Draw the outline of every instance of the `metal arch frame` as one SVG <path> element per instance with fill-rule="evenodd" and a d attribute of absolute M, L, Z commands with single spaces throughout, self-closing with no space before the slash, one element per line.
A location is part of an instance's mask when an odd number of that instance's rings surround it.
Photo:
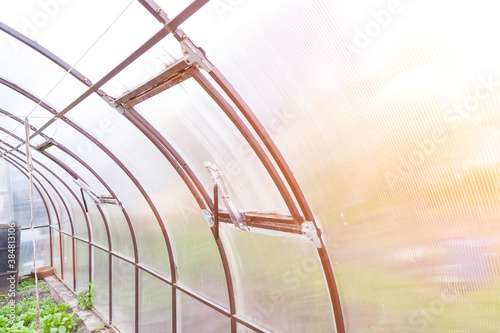
<path fill-rule="evenodd" d="M 8 157 L 4 159 L 18 168 L 22 173 L 26 172 L 27 174 L 27 170 L 23 163 Z M 48 184 L 54 191 L 59 198 L 60 202 L 64 205 L 63 206 L 69 216 L 69 211 L 64 201 L 60 195 L 59 191 L 54 187 L 54 185 L 45 178 L 44 175 L 40 174 Z M 64 267 L 63 262 L 64 256 L 63 258 L 64 251 L 62 243 L 62 238 L 59 234 L 60 250 L 60 256 L 61 274 L 61 278 L 65 277 L 64 276 Z M 51 196 L 50 196 L 40 180 L 34 175 L 34 179 L 39 183 L 47 194 L 53 206 L 55 212 L 58 217 L 58 222 L 59 228 L 61 231 L 61 223 L 58 214 Z M 17 156 L 13 155 L 12 156 L 22 160 L 22 159 Z M 1 147 L 1 150 L 5 151 L 5 148 Z M 53 228 L 53 226 L 50 227 Z"/>
<path fill-rule="evenodd" d="M 152 37 L 142 46 L 134 52 L 100 80 L 95 84 L 91 86 L 86 82 L 82 82 L 90 88 L 61 112 L 56 113 L 54 117 L 29 137 L 31 138 L 39 134 L 57 119 L 61 118 L 67 123 L 98 146 L 119 165 L 134 183 L 148 203 L 152 210 L 157 220 L 165 240 L 170 261 L 172 282 L 175 287 L 177 280 L 177 274 L 171 246 L 164 224 L 156 208 L 147 194 L 135 177 L 129 171 L 111 152 L 82 129 L 63 116 L 86 98 L 93 92 L 96 92 L 102 96 L 102 92 L 98 89 L 132 62 L 171 32 L 176 30 L 178 26 L 191 15 L 208 2 L 208 0 L 196 0 L 171 21 L 165 24 L 165 29 L 161 30 Z M 50 52 L 16 31 L 12 29 L 5 31 L 5 24 L 0 29 L 34 49 L 54 62 L 58 64 L 62 63 L 63 61 Z M 177 317 L 176 310 L 177 304 L 175 288 L 172 288 L 172 318 L 173 332 L 177 332 Z M 138 270 L 136 265 L 135 277 L 136 285 L 135 310 L 137 319 L 139 314 L 139 298 L 138 287 L 139 283 Z M 23 89 L 14 84 L 7 85 L 29 98 L 33 100 L 33 95 L 28 93 Z M 55 110 L 36 98 L 42 107 L 54 114 Z M 135 321 L 136 331 L 138 331 L 138 320 Z M 22 145 L 19 145 L 10 151 L 16 150 Z M 135 251 L 138 245 L 134 242 Z M 132 234 L 134 240 L 136 234 Z M 76 76 L 70 71 L 71 75 Z M 135 262 L 138 263 L 138 257 Z"/>
<path fill-rule="evenodd" d="M 39 195 L 44 205 L 46 214 L 47 214 L 48 225 L 43 225 L 33 226 L 34 229 L 37 229 L 48 228 L 49 232 L 50 255 L 50 266 L 53 266 L 53 252 L 52 245 L 53 247 L 52 240 L 52 230 L 51 226 L 52 222 L 52 218 L 49 212 L 49 209 L 45 198 L 40 190 L 39 186 L 37 183 L 33 183 L 34 188 L 35 188 Z M 20 168 L 14 165 L 8 161 L 5 161 L 10 164 L 13 168 L 14 167 L 20 171 L 23 175 L 28 176 L 23 172 L 22 172 Z M 20 229 L 23 231 L 24 230 L 28 230 L 32 229 L 29 227 L 25 227 Z M 43 189 L 48 198 L 48 194 L 43 187 L 44 186 L 39 185 L 43 188 Z"/>
<path fill-rule="evenodd" d="M 201 210 L 206 209 L 205 201 L 212 212 L 214 209 L 214 205 L 200 181 L 194 174 L 187 164 L 180 156 L 177 152 L 159 132 L 136 111 L 132 108 L 124 112 L 124 116 L 146 136 L 160 151 L 171 164 L 184 181 L 195 198 Z M 231 331 L 236 333 L 236 303 L 231 272 L 226 253 L 224 247 L 220 238 L 215 237 L 216 231 L 216 225 L 210 228 L 218 249 L 221 259 L 226 280 L 226 285 L 228 292 L 231 326 Z"/>
<path fill-rule="evenodd" d="M 75 240 L 75 232 L 72 214 L 70 214 L 68 207 L 65 201 L 52 183 L 39 170 L 35 169 L 40 175 L 43 178 L 47 181 L 56 192 L 64 206 L 68 214 L 68 218 L 70 222 L 71 228 L 71 232 L 73 251 L 73 288 L 76 289 L 76 269 L 75 265 L 76 261 Z M 35 162 L 46 170 L 62 184 L 65 185 L 64 186 L 74 198 L 80 207 L 86 222 L 88 234 L 89 241 L 92 241 L 92 235 L 90 230 L 90 226 L 89 222 L 88 217 L 81 202 L 78 197 L 68 185 L 65 181 L 64 181 L 51 170 L 42 163 L 41 163 L 33 157 L 33 161 Z M 91 280 L 92 272 L 92 263 L 91 252 L 89 252 L 89 280 Z M 0 143 L 1 143 L 7 146 L 11 146 L 1 140 L 0 139 Z M 12 154 L 12 156 L 18 159 L 22 160 L 19 156 Z M 18 152 L 22 155 L 25 153 Z"/>
<path fill-rule="evenodd" d="M 325 273 L 330 292 L 332 303 L 334 310 L 334 314 L 336 319 L 336 323 L 338 331 L 341 332 L 346 329 L 343 326 L 343 320 L 341 312 L 340 303 L 339 298 L 337 297 L 333 297 L 332 293 L 337 295 L 338 296 L 338 292 L 336 291 L 336 287 L 334 279 L 333 282 L 333 288 L 334 290 L 332 292 L 332 286 L 331 281 L 333 278 L 333 272 L 331 268 L 331 264 L 328 258 L 328 254 L 325 249 L 323 244 L 322 248 L 318 250 L 319 252 L 322 263 Z M 306 216 L 310 213 L 312 218 L 310 219 L 315 225 L 317 228 L 316 222 L 315 222 L 309 207 L 305 201 L 305 197 L 301 198 L 300 197 L 301 192 L 299 187 L 298 187 L 298 183 L 294 182 L 296 183 L 294 184 L 290 184 L 290 186 L 296 197 L 298 197 L 299 204 L 301 208 Z M 59 113 L 57 116 L 62 116 L 82 100 L 88 96 L 84 96 L 85 94 L 80 97 L 80 100 L 78 99 L 67 108 Z M 183 18 L 186 19 L 191 14 L 187 13 L 193 8 L 189 8 L 190 10 L 186 10 L 181 13 L 182 14 L 187 17 Z M 276 160 L 276 156 L 272 154 L 277 151 L 279 155 L 279 151 L 271 149 L 266 145 L 275 160 Z M 280 168 L 282 171 L 284 175 L 286 180 L 290 183 L 290 178 L 287 178 L 287 173 L 283 171 L 283 169 L 280 165 Z M 174 22 L 177 24 L 173 24 L 171 25 L 177 27 L 181 22 L 180 17 L 178 21 Z M 34 133 L 33 136 L 34 136 L 38 134 L 45 128 L 42 127 L 39 131 Z M 51 122 L 49 122 L 43 126 L 47 127 L 49 126 Z M 174 30 L 168 29 L 168 23 L 166 26 L 167 30 L 173 31 Z M 292 175 L 291 181 L 292 179 L 292 183 L 295 179 L 294 179 Z M 145 1 L 141 1 L 141 3 L 145 4 Z M 152 1 L 147 1 L 148 4 Z M 297 187 L 299 190 L 297 193 Z M 172 22 L 176 20 L 177 18 L 172 21 Z M 291 209 L 292 213 L 293 215 L 293 211 Z M 159 33 L 156 35 L 155 36 L 159 35 Z M 286 164 L 285 162 L 285 166 L 287 167 Z M 208 1 L 204 1 L 205 3 Z M 309 212 L 308 210 L 307 208 L 309 208 Z M 174 299 L 175 295 L 173 295 Z M 239 104 L 238 107 L 240 108 Z M 253 123 L 252 126 L 254 126 Z M 284 170 L 287 171 L 287 169 Z M 300 214 L 297 215 L 300 216 Z M 195 8 L 194 11 L 196 10 Z M 180 14 L 179 17 L 181 16 Z M 99 81 L 100 82 L 103 80 Z M 100 83 L 96 84 L 97 85 Z M 89 89 L 90 90 L 93 88 Z M 96 91 L 98 90 L 93 90 Z M 328 273 L 330 272 L 331 274 Z M 337 300 L 338 302 L 335 301 Z M 137 305 L 136 308 L 137 310 Z M 175 315 L 174 318 L 176 317 Z M 340 322 L 341 324 L 338 323 Z M 340 331 L 339 329 L 340 326 Z"/>
<path fill-rule="evenodd" d="M 134 184 L 140 192 L 152 210 L 156 218 L 160 218 L 159 213 L 146 192 L 138 180 L 116 156 L 100 142 L 66 117 L 62 117 L 61 119 L 98 147 L 116 163 Z M 134 255 L 135 259 L 134 266 L 136 266 L 135 282 L 136 286 L 136 314 L 138 315 L 139 309 L 138 305 L 139 299 L 138 294 L 139 296 L 138 270 L 139 260 L 136 236 L 130 219 L 126 211 L 123 211 L 131 234 L 134 251 Z M 53 114 L 57 114 L 54 108 L 43 102 L 37 97 L 18 86 L 5 79 L 1 79 L 0 83 L 5 85 L 27 98 L 37 103 L 42 107 Z M 169 241 L 166 241 L 167 252 L 169 256 L 171 273 L 171 277 L 174 283 L 176 283 L 177 278 L 175 262 L 172 251 L 171 246 Z M 172 303 L 173 307 L 172 312 L 173 322 L 173 326 L 177 326 L 176 321 L 175 308 L 176 310 L 175 288 L 173 288 L 173 292 Z M 163 227 L 163 235 L 166 236 L 166 231 Z M 136 329 L 138 326 L 138 319 L 136 322 Z M 163 224 L 162 219 L 159 223 Z M 40 135 L 45 136 L 41 132 Z"/>
<path fill-rule="evenodd" d="M 81 164 L 96 177 L 101 184 L 107 189 L 112 196 L 116 198 L 115 194 L 106 182 L 85 162 L 63 145 L 48 137 L 45 139 L 48 139 L 55 143 L 55 147 L 56 147 L 74 159 Z M 111 263 L 111 256 L 110 251 L 113 251 L 112 240 L 109 225 L 106 217 L 102 209 L 99 205 L 96 205 L 103 221 L 106 232 L 108 243 L 108 249 L 109 259 Z M 111 265 L 108 266 L 109 272 L 108 274 L 109 278 L 109 322 L 112 322 L 112 297 L 111 293 L 112 289 L 112 272 Z M 69 171 L 67 166 L 50 154 L 49 154 L 44 150 L 39 152 L 44 155 L 66 170 L 69 174 L 73 176 L 73 174 L 80 178 L 76 173 Z M 4 110 L 0 109 L 0 113 L 1 113 L 22 124 L 23 122 L 20 118 Z M 122 211 L 126 211 L 124 207 L 122 207 Z M 61 228 L 59 222 L 59 230 L 63 230 Z M 125 215 L 126 219 L 129 215 Z M 2 130 L 6 133 L 8 131 Z"/>
<path fill-rule="evenodd" d="M 51 218 L 49 213 L 48 206 L 40 191 L 39 186 L 42 188 L 49 199 L 52 200 L 49 196 L 46 190 L 37 178 L 34 176 L 33 178 L 36 182 L 33 183 L 33 185 L 39 193 L 42 198 L 42 200 L 46 209 L 46 212 L 50 223 Z M 10 165 L 15 168 L 25 176 L 28 178 L 28 176 L 25 172 L 18 164 L 6 159 L 5 161 Z M 36 226 L 33 228 L 48 228 L 50 240 L 49 241 L 51 247 L 52 247 L 53 246 L 52 241 L 52 228 L 50 224 L 48 225 Z M 51 248 L 50 253 L 50 257 L 51 267 L 53 264 L 53 255 L 52 248 Z M 30 228 L 23 228 L 20 230 L 30 230 Z M 53 206 L 53 202 L 51 201 L 51 202 Z M 57 218 L 58 220 L 58 215 Z"/>

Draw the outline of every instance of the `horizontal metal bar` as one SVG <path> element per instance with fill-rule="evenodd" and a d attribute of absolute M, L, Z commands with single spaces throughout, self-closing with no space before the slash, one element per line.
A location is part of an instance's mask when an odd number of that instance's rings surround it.
<path fill-rule="evenodd" d="M 121 96 L 115 100 L 115 103 L 123 105 L 133 98 L 136 98 L 142 94 L 167 81 L 173 76 L 190 66 L 186 64 L 182 59 L 175 62 L 168 67 L 163 71 L 151 79 Z"/>
<path fill-rule="evenodd" d="M 50 227 L 50 225 L 43 225 L 41 226 L 33 226 L 33 229 L 37 229 L 42 228 Z M 24 230 L 31 230 L 31 228 L 29 227 L 25 227 L 20 229 L 23 231 Z"/>

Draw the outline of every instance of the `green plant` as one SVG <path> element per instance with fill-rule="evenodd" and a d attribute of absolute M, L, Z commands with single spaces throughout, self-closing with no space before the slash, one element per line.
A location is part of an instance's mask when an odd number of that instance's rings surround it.
<path fill-rule="evenodd" d="M 78 307 L 83 310 L 91 309 L 93 307 L 95 296 L 95 292 L 94 288 L 93 281 L 87 284 L 88 288 L 84 290 L 80 293 L 77 296 Z"/>
<path fill-rule="evenodd" d="M 15 304 L 14 311 L 14 315 L 12 318 L 12 308 L 5 306 L 0 309 L 0 333 L 4 333 L 8 332 L 15 333 L 36 333 L 36 326 L 35 301 L 30 297 Z M 51 299 L 47 299 L 40 302 L 40 316 L 41 332 L 46 333 L 69 333 L 73 332 L 79 319 L 75 319 L 75 315 L 66 312 L 68 304 L 55 304 Z"/>
<path fill-rule="evenodd" d="M 34 278 L 30 278 L 30 279 L 24 281 L 20 283 L 18 288 L 16 292 L 20 292 L 34 288 L 35 288 L 35 280 Z M 39 281 L 38 286 L 41 287 L 47 285 L 47 283 L 45 282 Z"/>

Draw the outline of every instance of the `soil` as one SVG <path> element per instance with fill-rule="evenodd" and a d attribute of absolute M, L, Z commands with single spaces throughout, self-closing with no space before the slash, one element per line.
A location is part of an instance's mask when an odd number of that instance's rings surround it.
<path fill-rule="evenodd" d="M 39 297 L 40 301 L 49 298 L 57 304 L 65 303 L 69 305 L 68 310 L 69 313 L 75 313 L 75 317 L 80 318 L 74 333 L 118 333 L 118 332 L 105 323 L 97 313 L 93 309 L 89 310 L 82 310 L 78 308 L 77 303 L 76 294 L 55 276 L 48 276 L 42 280 L 48 283 L 43 286 L 39 287 Z M 32 297 L 35 293 L 34 288 L 28 290 L 16 293 L 15 297 L 16 303 L 27 297 Z M 28 275 L 19 277 L 19 283 L 31 277 Z M 9 299 L 0 299 L 0 307 L 6 304 Z"/>

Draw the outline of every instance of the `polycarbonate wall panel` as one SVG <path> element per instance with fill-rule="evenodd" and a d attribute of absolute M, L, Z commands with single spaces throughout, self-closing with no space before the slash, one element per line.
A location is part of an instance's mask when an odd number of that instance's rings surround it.
<path fill-rule="evenodd" d="M 93 250 L 93 260 L 94 266 L 93 273 L 93 277 L 95 292 L 95 301 L 94 306 L 105 318 L 109 318 L 109 292 L 110 284 L 109 273 L 110 263 L 109 254 L 105 252 L 94 247 Z"/>
<path fill-rule="evenodd" d="M 34 253 L 33 242 L 33 235 L 31 230 L 23 230 L 21 233 L 21 242 L 19 262 L 19 275 L 24 275 L 29 274 L 34 267 L 33 264 Z M 48 228 L 38 228 L 34 229 L 36 244 L 37 259 L 36 262 L 37 267 L 50 266 L 50 236 Z"/>
<path fill-rule="evenodd" d="M 88 244 L 80 241 L 75 241 L 76 255 L 76 261 L 75 266 L 77 279 L 76 280 L 76 291 L 80 292 L 86 288 L 88 283 L 90 282 L 89 277 L 89 268 L 90 270 L 89 261 L 89 253 L 90 249 Z M 101 267 L 104 269 L 106 267 Z"/>
<path fill-rule="evenodd" d="M 166 247 L 157 221 L 151 209 L 143 195 L 139 192 L 138 188 L 130 179 L 106 154 L 87 139 L 71 130 L 66 124 L 58 122 L 58 132 L 54 139 L 62 143 L 90 165 L 108 184 L 115 192 L 123 206 L 127 211 L 137 236 L 138 247 L 144 249 L 141 260 L 148 265 L 165 274 L 170 274 Z M 88 129 L 102 142 L 107 143 L 110 136 L 119 135 L 115 142 L 118 146 L 117 152 L 121 151 L 120 159 L 124 162 L 131 161 L 126 167 L 133 166 L 136 171 L 143 161 L 142 155 L 137 155 L 139 150 L 136 151 L 136 157 L 123 155 L 129 148 L 118 143 L 125 141 L 125 135 L 121 136 L 119 121 L 126 121 L 116 112 L 117 119 L 113 118 L 114 112 L 108 114 L 101 114 L 104 118 Z M 113 126 L 106 129 L 101 128 L 103 121 L 110 121 Z M 123 244 L 128 249 L 126 254 L 133 257 L 131 244 Z M 126 225 L 120 225 L 124 233 L 131 233 Z M 144 169 L 140 171 L 151 177 L 151 173 Z M 107 108 L 104 102 L 104 109 L 93 110 L 93 112 L 103 111 Z M 92 113 L 87 113 L 86 117 L 90 117 Z M 147 169 L 147 164 L 141 166 Z"/>
<path fill-rule="evenodd" d="M 73 271 L 73 246 L 72 237 L 62 234 L 62 240 L 63 256 L 62 265 L 63 265 L 62 269 L 64 276 L 64 280 L 70 287 L 74 288 L 73 281 L 74 276 Z"/>
<path fill-rule="evenodd" d="M 500 50 L 494 40 L 499 27 L 496 4 L 490 1 L 467 2 L 433 1 L 406 2 L 290 1 L 272 2 L 253 1 L 228 4 L 223 11 L 214 10 L 216 2 L 204 8 L 183 25 L 183 30 L 206 51 L 207 56 L 228 78 L 261 120 L 289 163 L 323 227 L 338 284 L 348 331 L 401 331 L 414 332 L 495 331 L 500 323 L 493 314 L 500 306 L 496 295 L 500 289 L 498 230 L 498 187 L 499 103 L 498 83 Z M 469 17 L 470 24 L 463 25 L 462 17 Z"/>
<path fill-rule="evenodd" d="M 133 332 L 135 325 L 134 321 L 135 315 L 134 308 L 135 310 L 135 270 L 134 266 L 114 257 L 112 261 L 113 275 L 113 289 L 112 293 L 113 301 L 113 323 L 120 328 L 121 331 L 126 332 Z"/>
<path fill-rule="evenodd" d="M 109 245 L 108 242 L 108 238 L 104 221 L 106 217 L 102 211 L 98 210 L 98 206 L 94 202 L 87 194 L 84 194 L 85 199 L 87 204 L 88 213 L 87 214 L 90 221 L 92 232 L 92 239 L 93 243 L 97 244 L 107 249 Z"/>
<path fill-rule="evenodd" d="M 171 286 L 145 272 L 141 271 L 140 274 L 141 283 L 140 298 L 140 319 L 139 328 L 141 332 L 156 333 L 161 333 L 171 331 L 172 327 L 172 293 Z"/>
<path fill-rule="evenodd" d="M 10 175 L 11 173 L 11 167 L 3 158 L 0 162 L 0 223 L 4 224 L 12 221 L 14 216 L 12 199 Z"/>
<path fill-rule="evenodd" d="M 73 177 L 56 164 L 44 156 L 36 154 L 37 161 L 42 164 L 57 175 L 58 178 L 44 168 L 34 163 L 35 169 L 45 175 L 57 188 L 59 192 L 63 197 L 70 212 L 72 219 L 74 231 L 75 235 L 84 239 L 88 240 L 88 232 L 86 216 L 81 196 L 80 188 L 73 182 Z"/>
<path fill-rule="evenodd" d="M 243 318 L 273 332 L 335 332 L 335 327 L 328 292 L 316 249 L 311 241 L 294 237 L 282 237 L 253 233 L 244 232 L 222 223 L 220 227 L 221 238 L 228 254 L 232 270 L 238 314 Z"/>
<path fill-rule="evenodd" d="M 61 264 L 60 237 L 60 233 L 52 228 L 52 266 L 53 266 L 55 270 L 55 274 L 60 277 L 61 277 L 62 271 Z"/>
<path fill-rule="evenodd" d="M 230 319 L 224 315 L 208 307 L 202 303 L 181 292 L 178 297 L 180 297 L 180 315 L 181 320 L 178 331 L 183 332 L 230 332 L 231 330 Z"/>
<path fill-rule="evenodd" d="M 10 182 L 10 187 L 12 198 L 13 219 L 14 223 L 19 224 L 23 227 L 30 227 L 31 217 L 31 207 L 30 184 L 29 180 L 26 175 L 14 167 L 10 167 L 8 178 Z M 34 186 L 33 191 L 34 220 L 33 222 L 35 226 L 48 225 L 48 219 L 45 205 L 37 189 Z"/>
<path fill-rule="evenodd" d="M 87 224 L 85 217 L 85 212 L 80 205 L 79 200 L 75 199 L 76 194 L 67 189 L 59 180 L 45 170 L 41 169 L 37 166 L 35 166 L 36 170 L 40 170 L 51 183 L 56 186 L 59 193 L 66 204 L 66 208 L 70 211 L 71 221 L 69 218 L 67 221 L 62 223 L 62 228 L 63 230 L 73 234 L 84 239 L 88 239 L 88 235 Z"/>
<path fill-rule="evenodd" d="M 209 192 L 212 184 L 211 176 L 204 166 L 205 160 L 215 164 L 223 171 L 225 181 L 231 197 L 239 209 L 250 211 L 263 211 L 284 212 L 288 211 L 279 193 L 267 172 L 261 164 L 249 145 L 226 116 L 224 112 L 194 80 L 190 79 L 136 106 L 137 110 L 157 128 L 179 152 Z"/>
<path fill-rule="evenodd" d="M 113 251 L 121 253 L 133 259 L 134 257 L 134 251 L 131 234 L 124 216 L 122 208 L 112 205 L 105 205 L 101 207 L 105 213 L 108 222 L 110 227 L 110 231 Z"/>

